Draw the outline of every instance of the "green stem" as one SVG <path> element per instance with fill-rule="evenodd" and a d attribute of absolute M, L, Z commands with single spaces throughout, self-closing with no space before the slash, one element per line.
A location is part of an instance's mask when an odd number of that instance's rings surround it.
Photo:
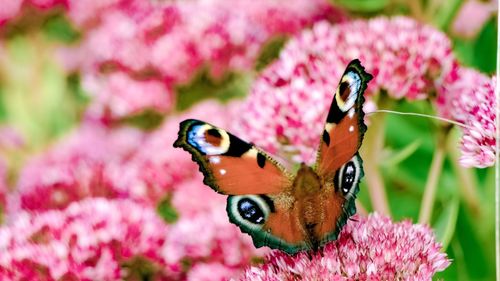
<path fill-rule="evenodd" d="M 425 14 L 422 5 L 422 1 L 418 0 L 408 0 L 407 3 L 408 7 L 413 18 L 414 18 L 419 21 L 424 22 L 425 22 Z"/>
<path fill-rule="evenodd" d="M 458 179 L 458 184 L 460 189 L 460 193 L 463 200 L 473 215 L 477 218 L 481 215 L 480 202 L 478 192 L 478 187 L 476 179 L 472 169 L 468 169 L 463 167 L 459 164 L 459 152 L 457 148 L 457 138 L 449 138 L 449 141 L 447 145 L 448 151 L 448 155 L 450 155 L 452 161 L 451 161 L 455 174 Z"/>
<path fill-rule="evenodd" d="M 448 134 L 450 130 L 450 126 L 445 127 L 441 127 L 438 133 L 436 147 L 431 164 L 429 171 L 422 202 L 420 209 L 419 219 L 419 223 L 425 224 L 429 224 L 431 219 L 434 204 L 437 190 L 437 186 L 440 174 L 441 174 L 444 162 L 446 151 L 446 141 Z"/>
<path fill-rule="evenodd" d="M 378 165 L 380 162 L 380 154 L 384 146 L 385 132 L 385 113 L 378 113 L 375 115 L 371 116 L 370 121 L 369 128 L 367 131 L 363 145 L 363 162 L 365 175 L 369 193 L 372 204 L 374 210 L 385 215 L 390 215 L 390 211 L 389 207 L 383 179 L 380 173 Z"/>

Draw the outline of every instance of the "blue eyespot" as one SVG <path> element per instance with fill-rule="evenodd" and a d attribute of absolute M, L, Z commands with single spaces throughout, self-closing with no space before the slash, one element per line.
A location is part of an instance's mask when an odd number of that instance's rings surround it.
<path fill-rule="evenodd" d="M 343 172 L 341 178 L 342 183 L 341 184 L 342 191 L 344 195 L 348 194 L 348 193 L 352 187 L 353 187 L 356 176 L 356 168 L 353 162 L 348 162 L 345 166 L 343 170 Z"/>
<path fill-rule="evenodd" d="M 257 203 L 249 198 L 243 198 L 238 202 L 237 207 L 239 213 L 242 218 L 252 223 L 257 224 L 263 224 L 265 221 L 264 212 L 262 211 Z"/>

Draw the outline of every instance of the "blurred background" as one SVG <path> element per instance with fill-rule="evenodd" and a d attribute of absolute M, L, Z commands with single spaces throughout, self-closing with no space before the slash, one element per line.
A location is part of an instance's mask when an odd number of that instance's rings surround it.
<path fill-rule="evenodd" d="M 246 265 L 259 262 L 266 250 L 256 251 L 250 240 L 227 221 L 224 198 L 203 185 L 201 176 L 187 154 L 172 147 L 181 119 L 195 117 L 215 124 L 257 144 L 288 163 L 311 162 L 331 97 L 342 72 L 349 61 L 357 57 L 375 77 L 367 91 L 366 112 L 384 109 L 443 117 L 456 123 L 420 117 L 377 112 L 367 114 L 368 131 L 361 149 L 366 174 L 359 193 L 360 213 L 380 212 L 397 221 L 405 219 L 430 225 L 453 263 L 435 277 L 447 280 L 493 280 L 495 275 L 494 203 L 495 185 L 495 116 L 494 79 L 497 51 L 497 2 L 477 0 L 332 0 L 254 1 L 200 0 L 178 1 L 156 0 L 0 0 L 0 199 L 2 226 L 0 231 L 4 278 L 44 276 L 47 280 L 116 279 L 215 280 L 237 276 Z"/>

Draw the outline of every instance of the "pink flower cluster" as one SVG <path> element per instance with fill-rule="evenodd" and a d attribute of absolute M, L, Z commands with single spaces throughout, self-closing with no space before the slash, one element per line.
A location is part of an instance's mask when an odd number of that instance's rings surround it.
<path fill-rule="evenodd" d="M 444 253 L 440 252 L 441 245 L 437 243 L 431 229 L 422 225 L 415 225 L 408 221 L 394 223 L 388 218 L 377 214 L 373 214 L 368 217 L 357 216 L 354 220 L 350 220 L 342 231 L 338 240 L 327 245 L 321 253 L 313 253 L 311 259 L 305 252 L 292 257 L 277 251 L 273 252 L 267 257 L 264 265 L 256 267 L 250 267 L 239 280 L 257 280 L 261 281 L 282 280 L 418 280 L 431 280 L 435 273 L 443 270 L 449 266 L 450 262 Z"/>
<path fill-rule="evenodd" d="M 448 77 L 437 97 L 436 102 L 436 106 L 439 114 L 445 118 L 449 118 L 464 124 L 461 150 L 462 154 L 460 161 L 463 166 L 468 167 L 479 167 L 481 168 L 494 165 L 495 161 L 496 123 L 496 110 L 498 105 L 496 101 L 495 89 L 496 81 L 493 79 L 472 69 L 464 67 L 458 67 Z"/>
<path fill-rule="evenodd" d="M 484 167 L 493 166 L 496 161 L 496 142 L 497 132 L 496 127 L 498 107 L 497 95 L 495 93 L 497 82 L 495 78 L 478 85 L 478 86 L 473 92 L 473 96 L 477 103 L 471 107 L 468 113 L 469 118 L 465 122 L 466 127 L 463 130 L 463 137 L 461 142 L 462 148 L 462 155 L 460 159 L 461 164 L 467 167 Z"/>
<path fill-rule="evenodd" d="M 253 85 L 249 99 L 243 107 L 241 117 L 236 122 L 240 133 L 272 153 L 277 154 L 293 153 L 293 161 L 311 163 L 314 159 L 320 135 L 333 94 L 346 64 L 354 58 L 359 58 L 368 72 L 374 76 L 367 90 L 368 97 L 385 90 L 392 98 L 422 99 L 428 97 L 428 94 L 440 87 L 445 78 L 454 70 L 455 61 L 451 51 L 450 42 L 446 35 L 429 26 L 423 25 L 411 19 L 402 17 L 389 18 L 380 17 L 368 21 L 362 20 L 348 22 L 332 26 L 324 21 L 314 25 L 313 29 L 305 32 L 289 41 L 280 55 L 280 59 L 266 69 Z M 368 101 L 369 107 L 374 105 Z"/>
<path fill-rule="evenodd" d="M 160 201 L 168 192 L 173 191 L 181 181 L 198 173 L 198 169 L 187 154 L 181 150 L 171 147 L 177 135 L 179 122 L 187 118 L 198 118 L 224 126 L 232 114 L 230 109 L 212 101 L 207 101 L 177 117 L 171 117 L 159 128 L 149 133 L 128 127 L 116 128 L 109 128 L 90 122 L 85 123 L 72 134 L 60 142 L 51 150 L 35 158 L 23 168 L 14 193 L 9 198 L 9 212 L 15 212 L 19 209 L 38 211 L 56 208 L 65 208 L 69 203 L 88 197 L 127 198 L 154 205 Z"/>
<path fill-rule="evenodd" d="M 22 241 L 7 248 L 4 263 L 0 254 L 0 272 L 5 271 L 4 276 L 34 278 L 32 274 L 45 274 L 48 279 L 71 278 L 94 280 L 122 280 L 133 264 L 142 261 L 133 258 L 137 255 L 148 260 L 147 264 L 136 264 L 142 268 L 153 268 L 156 275 L 167 280 L 197 280 L 208 271 L 212 271 L 211 275 L 221 279 L 237 276 L 254 257 L 262 255 L 263 251 L 256 251 L 249 237 L 241 234 L 237 227 L 229 223 L 225 209 L 225 197 L 204 186 L 201 174 L 186 152 L 172 147 L 181 120 L 188 118 L 204 119 L 224 128 L 235 113 L 236 104 L 225 107 L 213 101 L 205 101 L 180 116 L 172 116 L 158 129 L 149 133 L 126 127 L 112 129 L 91 123 L 86 123 L 66 139 L 62 140 L 53 150 L 39 156 L 22 171 L 16 192 L 9 194 L 9 211 L 6 218 L 10 223 L 0 231 L 0 243 L 2 230 L 10 238 L 24 227 L 26 234 L 18 237 Z M 152 217 L 159 203 L 164 200 L 170 203 L 178 219 L 168 226 Z M 123 229 L 136 212 L 138 217 L 145 212 L 149 215 L 132 226 L 142 236 L 141 249 L 133 236 L 130 241 Z M 123 237 L 111 237 L 104 245 L 100 238 L 124 232 Z M 74 246 L 74 239 L 86 242 L 86 248 Z M 123 258 L 115 251 L 133 251 L 137 251 Z M 157 225 L 157 229 L 151 234 L 148 224 Z M 63 254 L 46 257 L 54 252 Z M 122 228 L 116 229 L 116 224 L 123 224 Z M 74 212 L 81 214 L 75 219 Z M 76 255 L 85 255 L 86 259 L 82 258 Z M 40 258 L 29 258 L 34 255 Z"/>
<path fill-rule="evenodd" d="M 167 236 L 168 228 L 153 210 L 128 200 L 109 201 L 104 199 L 90 199 L 73 203 L 63 210 L 46 211 L 40 214 L 17 213 L 11 222 L 0 228 L 0 279 L 5 280 L 118 280 L 139 274 L 133 266 L 125 267 L 128 262 L 130 264 L 141 258 L 152 266 L 152 275 L 167 276 L 168 267 L 161 253 L 161 248 Z"/>
<path fill-rule="evenodd" d="M 89 113 L 95 116 L 114 119 L 137 113 L 145 109 L 151 109 L 167 113 L 173 103 L 173 87 L 190 81 L 202 68 L 207 67 L 213 77 L 219 77 L 229 70 L 235 71 L 252 69 L 262 47 L 266 42 L 275 36 L 293 34 L 310 24 L 320 19 L 340 20 L 344 16 L 331 7 L 326 0 L 316 0 L 312 1 L 294 0 L 284 5 L 280 1 L 212 0 L 208 1 L 164 2 L 158 3 L 151 1 L 108 1 L 104 5 L 92 0 L 90 7 L 86 6 L 83 17 L 76 1 L 69 4 L 70 17 L 84 30 L 85 35 L 82 42 L 74 48 L 66 49 L 62 56 L 68 68 L 82 71 L 85 89 L 96 97 Z"/>

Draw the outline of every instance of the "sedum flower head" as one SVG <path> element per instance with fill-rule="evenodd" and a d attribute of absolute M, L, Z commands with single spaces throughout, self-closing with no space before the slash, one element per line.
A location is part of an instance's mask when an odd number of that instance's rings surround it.
<path fill-rule="evenodd" d="M 436 106 L 439 114 L 444 117 L 449 118 L 464 124 L 461 142 L 461 151 L 460 164 L 466 167 L 477 167 L 482 168 L 494 165 L 495 161 L 496 131 L 496 110 L 498 106 L 495 93 L 496 79 L 487 76 L 473 69 L 462 67 L 458 67 L 446 80 L 436 99 Z"/>
<path fill-rule="evenodd" d="M 473 99 L 478 102 L 470 108 L 468 112 L 468 117 L 465 122 L 466 127 L 463 130 L 463 135 L 461 143 L 461 150 L 462 154 L 460 158 L 460 162 L 463 166 L 470 167 L 478 167 L 482 168 L 494 165 L 496 161 L 496 139 L 497 135 L 496 126 L 496 115 L 499 105 L 495 93 L 495 89 L 497 82 L 495 78 L 484 82 L 477 87 L 473 92 Z"/>
<path fill-rule="evenodd" d="M 138 273 L 130 265 L 139 260 L 144 260 L 144 265 L 149 264 L 153 275 L 168 276 L 168 269 L 159 249 L 164 243 L 168 228 L 154 210 L 128 200 L 109 201 L 102 199 L 89 199 L 72 203 L 65 209 L 48 211 L 37 214 L 20 212 L 6 225 L 0 228 L 0 280 L 119 280 Z"/>
<path fill-rule="evenodd" d="M 239 280 L 317 280 L 430 280 L 436 272 L 444 270 L 450 263 L 445 254 L 440 252 L 441 246 L 435 239 L 431 229 L 426 226 L 414 224 L 409 221 L 394 223 L 389 218 L 375 213 L 366 217 L 356 216 L 354 220 L 350 220 L 342 231 L 338 240 L 326 245 L 321 253 L 315 253 L 310 257 L 305 253 L 301 253 L 295 256 L 290 256 L 277 250 L 270 254 L 263 265 L 248 268 Z"/>

